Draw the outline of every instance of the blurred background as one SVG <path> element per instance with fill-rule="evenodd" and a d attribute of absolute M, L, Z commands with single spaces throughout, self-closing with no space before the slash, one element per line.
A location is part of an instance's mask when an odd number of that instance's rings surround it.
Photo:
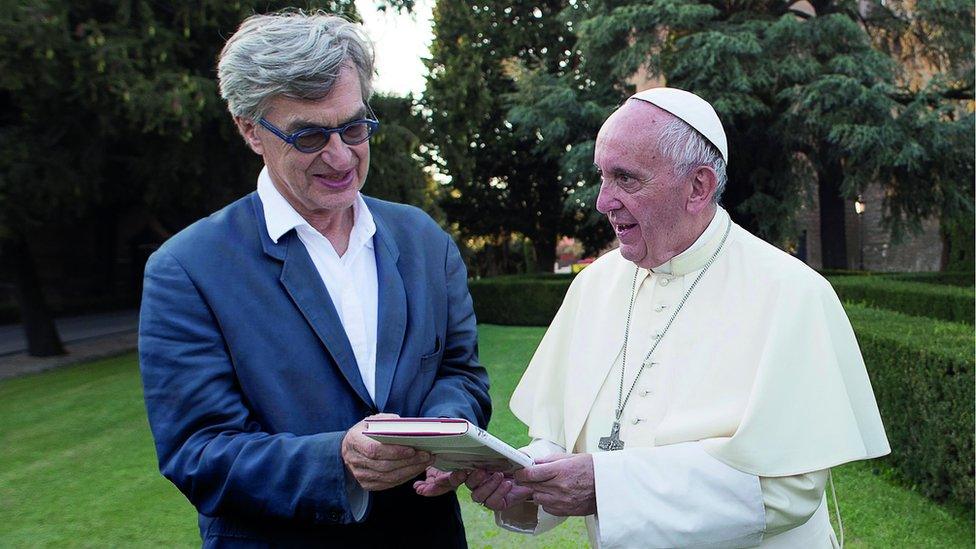
<path fill-rule="evenodd" d="M 372 158 L 365 194 L 420 206 L 456 238 L 464 255 L 480 322 L 501 325 L 546 326 L 573 275 L 614 245 L 610 228 L 593 207 L 599 183 L 592 166 L 594 137 L 604 118 L 633 92 L 662 84 L 691 90 L 713 103 L 730 137 L 729 184 L 722 203 L 736 222 L 826 274 L 849 309 L 897 452 L 882 466 L 868 466 L 866 481 L 919 498 L 933 537 L 912 540 L 913 546 L 972 546 L 973 450 L 974 110 L 974 7 L 971 0 L 811 0 L 789 1 L 629 0 L 460 1 L 456 0 L 222 1 L 0 0 L 0 372 L 0 401 L 0 512 L 22 522 L 0 519 L 0 545 L 60 544 L 71 537 L 35 538 L 19 524 L 33 516 L 14 501 L 43 481 L 19 471 L 52 446 L 30 446 L 39 425 L 57 426 L 66 416 L 35 417 L 47 402 L 64 398 L 87 377 L 78 370 L 33 376 L 23 375 L 78 362 L 109 372 L 126 372 L 134 429 L 144 428 L 134 356 L 106 363 L 90 360 L 133 350 L 143 267 L 151 252 L 185 226 L 254 190 L 261 160 L 244 146 L 216 89 L 216 54 L 245 17 L 285 8 L 322 9 L 362 21 L 376 44 L 378 76 L 372 106 L 383 125 L 371 142 Z M 497 355 L 499 377 L 515 382 L 541 333 L 488 326 L 487 353 L 518 334 L 527 356 Z M 867 546 L 890 546 L 908 535 L 882 521 L 864 538 Z M 155 537 L 112 538 L 105 543 L 168 543 Z M 146 431 L 139 460 L 155 475 Z M 882 518 L 905 508 L 879 507 L 866 516 Z M 75 414 L 101 409 L 91 401 L 79 400 Z M 961 534 L 950 543 L 942 536 L 957 526 Z M 578 543 L 572 536 L 551 543 Z"/>
<path fill-rule="evenodd" d="M 607 249 L 613 236 L 593 207 L 597 187 L 592 165 L 593 138 L 606 115 L 633 91 L 664 84 L 692 90 L 715 104 L 731 142 L 730 183 L 723 202 L 736 221 L 819 269 L 870 271 L 973 271 L 973 19 L 969 0 L 776 2 L 636 1 L 461 2 L 349 1 L 296 3 L 363 19 L 377 44 L 379 93 L 372 105 L 384 124 L 375 141 L 367 194 L 422 206 L 459 238 L 472 276 L 555 271 Z M 260 159 L 244 147 L 216 90 L 215 59 L 224 41 L 246 15 L 297 5 L 287 2 L 51 1 L 6 1 L 0 15 L 0 281 L 0 321 L 24 323 L 33 355 L 61 352 L 52 316 L 137 306 L 143 264 L 158 244 L 190 223 L 254 189 Z"/>

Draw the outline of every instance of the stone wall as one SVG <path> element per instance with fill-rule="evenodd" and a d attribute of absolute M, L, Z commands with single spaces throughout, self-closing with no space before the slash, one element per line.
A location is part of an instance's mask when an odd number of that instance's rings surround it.
<path fill-rule="evenodd" d="M 846 227 L 849 268 L 857 270 L 880 271 L 890 272 L 895 271 L 936 271 L 940 269 L 943 244 L 939 232 L 938 219 L 928 219 L 923 222 L 923 230 L 920 234 L 907 236 L 898 243 L 894 243 L 889 233 L 881 224 L 883 195 L 883 189 L 878 185 L 871 185 L 862 196 L 865 207 L 864 214 L 858 215 L 855 210 L 854 202 L 850 201 L 846 210 Z M 799 226 L 806 231 L 806 261 L 812 268 L 822 268 L 819 218 L 819 209 L 815 192 L 811 202 L 799 215 Z"/>

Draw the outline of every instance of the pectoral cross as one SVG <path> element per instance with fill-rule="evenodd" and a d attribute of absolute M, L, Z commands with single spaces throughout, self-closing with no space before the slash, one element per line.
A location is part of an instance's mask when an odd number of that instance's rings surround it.
<path fill-rule="evenodd" d="M 620 426 L 619 421 L 614 421 L 610 435 L 607 437 L 600 437 L 598 445 L 599 449 L 606 451 L 614 451 L 624 449 L 624 442 L 619 438 Z"/>

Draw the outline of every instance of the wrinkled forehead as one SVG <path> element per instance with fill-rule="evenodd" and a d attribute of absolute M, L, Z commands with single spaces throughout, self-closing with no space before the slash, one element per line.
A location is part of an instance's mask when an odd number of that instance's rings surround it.
<path fill-rule="evenodd" d="M 676 119 L 673 115 L 654 105 L 643 101 L 632 99 L 627 101 L 609 116 L 598 133 L 596 144 L 597 152 L 604 148 L 610 147 L 634 150 L 645 150 L 656 145 L 663 129 L 671 122 Z"/>

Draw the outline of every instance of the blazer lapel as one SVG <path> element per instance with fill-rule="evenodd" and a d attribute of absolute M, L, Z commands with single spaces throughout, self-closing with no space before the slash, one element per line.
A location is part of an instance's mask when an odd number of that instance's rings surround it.
<path fill-rule="evenodd" d="M 387 227 L 375 210 L 371 210 L 376 228 L 374 239 L 374 250 L 376 259 L 378 290 L 377 341 L 375 377 L 375 392 L 377 409 L 383 411 L 387 403 L 405 335 L 407 316 L 407 303 L 403 280 L 398 266 L 399 250 Z"/>
<path fill-rule="evenodd" d="M 280 278 L 282 284 L 322 342 L 343 375 L 354 390 L 367 405 L 372 407 L 373 403 L 365 386 L 355 357 L 333 302 L 305 247 L 295 233 L 291 232 L 284 235 L 279 241 L 278 246 L 285 246 L 284 263 Z"/>

